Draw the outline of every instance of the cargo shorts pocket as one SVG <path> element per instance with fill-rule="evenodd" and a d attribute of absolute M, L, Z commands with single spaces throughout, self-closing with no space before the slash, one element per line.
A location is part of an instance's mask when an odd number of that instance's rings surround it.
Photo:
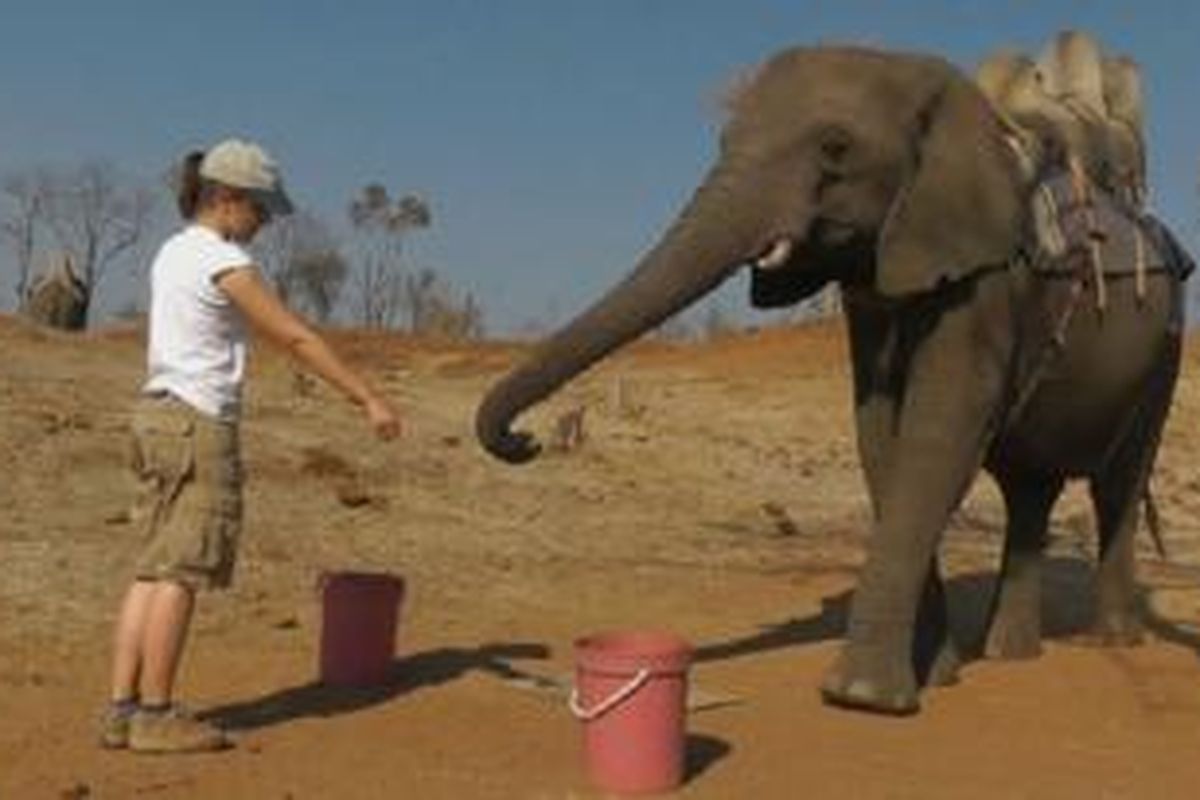
<path fill-rule="evenodd" d="M 160 514 L 177 498 L 185 484 L 194 477 L 196 456 L 196 422 L 192 414 L 177 401 L 167 400 L 141 401 L 134 417 L 130 453 L 130 466 L 139 483 L 140 504 L 148 507 L 144 509 Z"/>

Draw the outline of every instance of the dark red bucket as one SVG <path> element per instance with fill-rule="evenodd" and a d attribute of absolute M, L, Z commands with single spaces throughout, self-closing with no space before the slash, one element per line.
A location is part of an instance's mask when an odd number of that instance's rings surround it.
<path fill-rule="evenodd" d="M 579 639 L 575 643 L 577 682 L 570 700 L 571 711 L 583 724 L 583 746 L 586 771 L 594 784 L 604 790 L 628 794 L 666 792 L 682 783 L 684 769 L 687 674 L 693 649 L 685 640 L 669 632 L 634 631 L 603 633 Z"/>
<path fill-rule="evenodd" d="M 322 618 L 319 663 L 320 680 L 323 684 L 342 686 L 368 686 L 382 684 L 389 678 L 395 653 L 395 644 L 399 611 L 404 594 L 404 583 L 401 578 L 385 573 L 338 572 L 323 574 L 319 583 L 322 600 Z"/>

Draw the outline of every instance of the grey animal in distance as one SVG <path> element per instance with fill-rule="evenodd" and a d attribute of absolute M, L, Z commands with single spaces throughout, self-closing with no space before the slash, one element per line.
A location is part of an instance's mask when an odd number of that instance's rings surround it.
<path fill-rule="evenodd" d="M 26 316 L 38 323 L 63 330 L 81 330 L 86 327 L 88 293 L 86 285 L 76 273 L 70 255 L 61 254 L 51 258 L 46 266 L 35 278 L 27 290 L 22 305 L 22 310 Z"/>

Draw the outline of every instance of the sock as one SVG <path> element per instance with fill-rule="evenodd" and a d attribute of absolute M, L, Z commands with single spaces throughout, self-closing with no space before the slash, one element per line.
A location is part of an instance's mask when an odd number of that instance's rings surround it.
<path fill-rule="evenodd" d="M 144 712 L 152 714 L 161 714 L 165 713 L 171 709 L 172 705 L 170 702 L 159 702 L 161 703 L 149 704 L 141 704 L 138 709 Z"/>
<path fill-rule="evenodd" d="M 133 714 L 139 707 L 139 700 L 135 697 L 130 697 L 111 701 L 111 708 L 120 716 L 128 716 Z"/>

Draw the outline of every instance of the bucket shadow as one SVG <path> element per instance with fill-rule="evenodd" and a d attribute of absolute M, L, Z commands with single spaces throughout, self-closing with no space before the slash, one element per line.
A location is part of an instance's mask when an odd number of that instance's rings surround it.
<path fill-rule="evenodd" d="M 699 645 L 695 650 L 694 660 L 698 663 L 726 660 L 789 647 L 798 647 L 845 638 L 854 590 L 846 590 L 823 598 L 819 612 L 803 618 L 794 617 L 762 625 L 758 631 L 745 636 Z M 1070 638 L 1085 632 L 1089 626 L 1094 605 L 1093 566 L 1080 559 L 1057 557 L 1046 560 L 1042 598 L 1042 637 L 1048 639 Z M 981 657 L 985 627 L 996 585 L 996 573 L 988 571 L 958 574 L 946 582 L 946 599 L 950 634 L 968 662 Z M 1200 637 L 1192 636 L 1193 643 L 1200 651 Z M 1185 636 L 1187 632 L 1177 631 L 1176 636 Z"/>
<path fill-rule="evenodd" d="M 713 765 L 732 752 L 732 746 L 727 742 L 719 738 L 703 734 L 688 734 L 685 743 L 684 771 L 683 782 L 688 784 L 699 777 Z"/>
<path fill-rule="evenodd" d="M 1150 604 L 1150 593 L 1154 587 L 1143 588 L 1139 595 L 1138 612 L 1139 618 L 1147 630 L 1158 638 L 1191 650 L 1196 657 L 1200 660 L 1200 636 L 1195 631 L 1193 627 L 1183 627 L 1175 621 L 1158 613 Z"/>
<path fill-rule="evenodd" d="M 327 717 L 350 713 L 387 702 L 399 696 L 448 683 L 474 671 L 482 671 L 507 677 L 519 672 L 507 662 L 511 659 L 546 659 L 550 651 L 545 645 L 533 643 L 491 643 L 472 648 L 439 648 L 394 660 L 387 679 L 379 684 L 365 687 L 328 686 L 316 681 L 280 690 L 252 699 L 207 709 L 198 716 L 231 731 L 254 730 L 308 717 Z"/>
<path fill-rule="evenodd" d="M 747 636 L 697 646 L 694 651 L 694 662 L 699 663 L 736 658 L 787 647 L 800 646 L 840 638 L 844 635 L 848 622 L 852 590 L 847 590 L 835 595 L 822 598 L 820 612 L 809 617 L 788 619 L 763 625 L 758 632 Z"/>

